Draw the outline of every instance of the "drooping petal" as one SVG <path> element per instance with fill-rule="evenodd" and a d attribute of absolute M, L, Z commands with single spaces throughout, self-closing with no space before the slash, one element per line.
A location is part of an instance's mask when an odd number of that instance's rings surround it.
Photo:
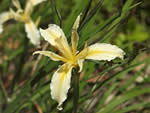
<path fill-rule="evenodd" d="M 62 107 L 61 106 L 65 100 L 66 100 L 68 91 L 70 87 L 71 78 L 71 74 L 72 68 L 70 65 L 66 64 L 65 64 L 60 67 L 59 68 L 53 75 L 50 86 L 52 99 L 56 100 L 58 103 L 58 109 L 61 110 L 62 110 Z"/>
<path fill-rule="evenodd" d="M 33 53 L 33 55 L 38 54 L 39 54 L 50 57 L 52 60 L 56 61 L 60 61 L 60 60 L 64 62 L 66 62 L 66 59 L 52 52 L 48 51 L 37 51 Z"/>
<path fill-rule="evenodd" d="M 31 43 L 37 46 L 41 45 L 40 44 L 40 34 L 37 28 L 33 22 L 32 21 L 31 19 L 30 21 L 26 22 L 25 25 L 25 30 L 27 34 L 27 37 L 30 39 Z"/>
<path fill-rule="evenodd" d="M 56 41 L 54 40 L 61 38 L 61 37 L 66 39 L 65 35 L 61 28 L 58 26 L 54 24 L 50 24 L 48 28 L 44 30 L 45 29 L 40 29 L 40 32 L 44 39 L 49 42 L 52 46 L 55 46 L 56 45 Z"/>
<path fill-rule="evenodd" d="M 31 0 L 31 1 L 34 6 L 37 5 L 42 2 L 47 1 L 45 0 Z"/>
<path fill-rule="evenodd" d="M 73 26 L 72 31 L 72 38 L 71 36 L 72 44 L 72 50 L 74 55 L 76 55 L 78 42 L 79 38 L 77 31 L 77 30 L 79 26 L 80 19 L 80 15 L 79 15 L 76 20 Z"/>
<path fill-rule="evenodd" d="M 86 59 L 101 60 L 105 60 L 110 61 L 116 58 L 117 57 L 121 58 L 122 60 L 123 58 L 123 57 L 125 54 L 123 50 L 114 45 L 102 43 L 97 43 L 95 44 L 94 44 L 88 47 L 88 52 L 86 56 Z"/>

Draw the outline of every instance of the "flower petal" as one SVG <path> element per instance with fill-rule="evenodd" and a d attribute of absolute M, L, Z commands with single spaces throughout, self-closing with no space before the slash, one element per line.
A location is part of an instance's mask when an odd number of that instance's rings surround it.
<path fill-rule="evenodd" d="M 49 42 L 52 46 L 55 46 L 56 45 L 56 41 L 55 40 L 60 38 L 61 37 L 66 39 L 65 35 L 61 28 L 58 26 L 54 24 L 50 24 L 48 28 L 44 30 L 45 29 L 40 29 L 40 32 L 44 39 Z"/>
<path fill-rule="evenodd" d="M 38 30 L 34 23 L 33 24 L 32 20 L 31 20 L 25 23 L 25 30 L 27 34 L 27 37 L 30 39 L 31 43 L 37 46 L 41 45 L 40 44 L 40 35 Z"/>
<path fill-rule="evenodd" d="M 35 24 L 37 28 L 39 24 L 41 19 L 41 16 L 40 16 L 36 19 Z"/>
<path fill-rule="evenodd" d="M 45 0 L 31 0 L 31 1 L 34 6 L 39 4 L 40 3 L 44 1 L 47 1 Z"/>
<path fill-rule="evenodd" d="M 58 105 L 58 109 L 61 110 L 62 110 L 62 106 L 61 108 L 62 103 L 66 100 L 68 91 L 70 87 L 71 78 L 71 74 L 72 68 L 70 65 L 66 64 L 63 65 L 59 68 L 58 69 L 53 75 L 52 80 L 50 86 L 52 99 L 56 100 L 59 104 Z"/>
<path fill-rule="evenodd" d="M 11 16 L 10 12 L 4 12 L 0 14 L 0 24 L 2 24 L 11 18 Z"/>
<path fill-rule="evenodd" d="M 72 50 L 74 55 L 76 55 L 77 48 L 79 37 L 77 31 L 77 30 L 79 26 L 80 19 L 80 15 L 79 15 L 76 20 L 73 26 L 72 33 L 72 39 L 71 37 L 72 43 Z"/>
<path fill-rule="evenodd" d="M 67 41 L 67 40 L 64 33 L 60 27 L 54 24 L 50 24 L 48 28 L 46 30 L 40 29 L 40 32 L 42 36 L 43 36 L 45 40 L 49 42 L 52 46 L 54 46 L 67 58 L 71 57 L 72 55 L 72 53 Z"/>
<path fill-rule="evenodd" d="M 3 31 L 3 27 L 0 23 L 0 33 L 4 32 Z"/>
<path fill-rule="evenodd" d="M 19 1 L 17 0 L 12 0 L 13 5 L 18 9 L 21 9 L 21 6 Z"/>
<path fill-rule="evenodd" d="M 110 61 L 116 58 L 117 57 L 121 58 L 122 60 L 123 58 L 123 57 L 125 54 L 123 50 L 114 45 L 102 43 L 97 43 L 95 44 L 94 44 L 88 47 L 88 52 L 86 56 L 86 59 L 101 60 L 106 60 Z"/>
<path fill-rule="evenodd" d="M 86 55 L 87 57 L 88 52 L 88 48 L 86 47 L 77 55 L 77 59 L 85 59 Z"/>
<path fill-rule="evenodd" d="M 22 20 L 22 16 L 18 13 L 20 12 L 15 12 L 14 10 L 10 8 L 10 14 L 12 18 L 18 21 L 21 21 Z M 21 11 L 21 10 L 20 9 L 20 11 Z"/>
<path fill-rule="evenodd" d="M 79 26 L 80 20 L 80 18 L 82 14 L 81 12 L 76 19 L 74 25 L 73 24 L 73 29 L 77 30 Z"/>
<path fill-rule="evenodd" d="M 32 14 L 34 7 L 34 6 L 31 0 L 28 0 L 28 1 L 25 7 L 25 12 L 24 10 L 25 14 L 26 15 L 30 16 Z"/>
<path fill-rule="evenodd" d="M 33 54 L 33 55 L 38 54 L 44 55 L 49 57 L 53 60 L 56 61 L 60 61 L 60 60 L 64 62 L 66 62 L 66 59 L 65 58 L 58 55 L 52 52 L 48 51 L 35 51 Z"/>
<path fill-rule="evenodd" d="M 11 17 L 10 12 L 4 12 L 0 14 L 0 33 L 2 33 L 3 29 L 3 28 L 2 24 L 10 19 L 11 19 Z"/>

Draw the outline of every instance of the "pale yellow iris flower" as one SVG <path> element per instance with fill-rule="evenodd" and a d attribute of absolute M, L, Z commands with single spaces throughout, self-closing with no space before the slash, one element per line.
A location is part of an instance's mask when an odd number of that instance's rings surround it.
<path fill-rule="evenodd" d="M 58 109 L 61 110 L 62 108 L 61 106 L 64 101 L 66 100 L 68 91 L 70 87 L 72 69 L 78 66 L 79 66 L 80 70 L 79 71 L 81 72 L 83 65 L 83 63 L 85 59 L 100 60 L 105 60 L 110 61 L 118 57 L 122 59 L 123 59 L 124 54 L 125 54 L 123 50 L 114 45 L 102 43 L 97 43 L 87 47 L 85 46 L 83 50 L 80 52 L 77 51 L 77 47 L 79 38 L 77 31 L 78 25 L 79 27 L 80 16 L 78 16 L 73 26 L 72 31 L 72 35 L 71 40 L 72 44 L 71 48 L 70 45 L 68 43 L 64 33 L 60 27 L 51 23 L 49 26 L 46 30 L 40 29 L 40 32 L 41 34 L 44 38 L 47 41 L 54 47 L 58 50 L 59 54 L 56 54 L 50 51 L 37 51 L 33 53 L 35 54 L 39 54 L 47 56 L 51 58 L 51 60 L 64 62 L 64 64 L 58 68 L 56 72 L 53 75 L 50 85 L 52 99 L 56 100 L 58 103 Z"/>
<path fill-rule="evenodd" d="M 22 9 L 20 4 L 18 0 L 12 0 L 14 6 L 16 7 L 17 11 L 14 11 L 14 10 L 10 8 L 10 11 L 1 13 L 0 16 L 0 32 L 1 34 L 3 30 L 3 26 L 1 25 L 5 24 L 3 23 L 9 20 L 10 19 L 14 19 L 18 21 L 23 22 L 25 25 L 25 30 L 27 34 L 27 37 L 30 39 L 31 43 L 37 46 L 41 45 L 40 44 L 40 34 L 37 28 L 38 23 L 39 21 L 39 17 L 36 22 L 36 23 L 33 22 L 31 18 L 31 16 L 34 6 L 35 6 L 44 1 L 46 0 L 27 0 L 27 2 L 24 10 Z"/>

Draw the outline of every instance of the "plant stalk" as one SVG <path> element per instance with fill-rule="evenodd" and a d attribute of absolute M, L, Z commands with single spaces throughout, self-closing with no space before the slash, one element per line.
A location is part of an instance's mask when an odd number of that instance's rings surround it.
<path fill-rule="evenodd" d="M 80 75 L 78 66 L 77 68 L 74 68 L 73 71 L 73 78 L 74 76 L 73 81 L 73 90 L 74 88 L 73 92 L 74 96 L 73 103 L 74 104 L 73 113 L 77 113 L 78 106 L 79 94 L 79 78 L 80 80 L 79 76 L 80 78 L 79 74 Z"/>

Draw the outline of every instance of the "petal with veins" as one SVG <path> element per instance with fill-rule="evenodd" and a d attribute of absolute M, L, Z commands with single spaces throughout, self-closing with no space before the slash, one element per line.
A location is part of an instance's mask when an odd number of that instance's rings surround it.
<path fill-rule="evenodd" d="M 41 45 L 40 44 L 40 35 L 38 30 L 34 23 L 33 24 L 32 20 L 31 20 L 25 23 L 25 30 L 27 34 L 27 37 L 30 39 L 31 43 L 32 43 L 37 46 Z"/>
<path fill-rule="evenodd" d="M 106 60 L 110 61 L 116 58 L 117 57 L 121 58 L 122 60 L 123 58 L 123 57 L 125 54 L 123 50 L 114 45 L 102 43 L 97 43 L 95 44 L 94 44 L 88 47 L 88 52 L 86 56 L 86 59 L 101 60 Z"/>
<path fill-rule="evenodd" d="M 65 38 L 66 41 L 66 38 L 64 34 L 64 33 L 60 27 L 54 24 L 50 24 L 48 28 L 44 30 L 42 29 L 40 29 L 40 32 L 44 39 L 49 42 L 52 46 L 55 46 L 56 45 L 56 41 L 55 40 L 60 38 L 62 38 L 60 37 Z"/>
<path fill-rule="evenodd" d="M 56 61 L 60 61 L 60 60 L 64 62 L 66 62 L 66 59 L 52 52 L 48 51 L 37 51 L 33 53 L 33 55 L 38 54 L 39 54 L 50 57 L 52 60 Z"/>
<path fill-rule="evenodd" d="M 56 42 L 56 48 L 61 52 L 63 56 L 69 59 L 72 59 L 72 52 L 68 44 L 68 43 L 64 38 L 60 37 L 60 38 L 55 40 Z"/>
<path fill-rule="evenodd" d="M 60 67 L 59 68 L 53 75 L 52 80 L 50 86 L 52 99 L 56 100 L 58 103 L 58 109 L 61 110 L 62 110 L 62 106 L 61 108 L 62 103 L 66 100 L 68 91 L 70 87 L 71 78 L 71 74 L 72 68 L 70 65 L 66 64 L 65 64 Z"/>
<path fill-rule="evenodd" d="M 50 24 L 48 28 L 46 30 L 40 29 L 40 32 L 42 36 L 43 36 L 45 40 L 49 42 L 51 45 L 56 47 L 63 55 L 64 56 L 67 58 L 67 57 L 71 57 L 72 53 L 69 46 L 66 38 L 64 33 L 60 27 L 54 24 Z"/>

